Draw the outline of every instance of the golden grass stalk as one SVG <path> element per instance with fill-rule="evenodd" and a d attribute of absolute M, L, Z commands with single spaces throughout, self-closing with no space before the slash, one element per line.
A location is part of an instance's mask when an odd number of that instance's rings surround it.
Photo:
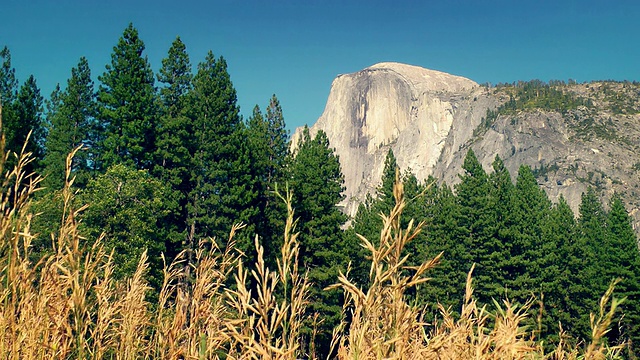
<path fill-rule="evenodd" d="M 303 323 L 303 316 L 307 302 L 309 285 L 306 275 L 300 273 L 298 265 L 299 246 L 295 229 L 294 213 L 291 202 L 291 192 L 287 191 L 286 198 L 277 193 L 287 206 L 287 218 L 285 226 L 281 258 L 277 260 L 277 271 L 272 271 L 265 266 L 264 251 L 256 235 L 255 244 L 258 256 L 255 269 L 251 271 L 251 276 L 255 283 L 255 294 L 247 287 L 249 274 L 240 261 L 235 278 L 236 289 L 226 289 L 227 302 L 236 314 L 235 323 L 230 328 L 233 338 L 231 350 L 228 355 L 230 359 L 272 359 L 293 360 L 303 355 L 300 343 L 300 334 Z M 278 295 L 278 289 L 283 292 Z"/>
<path fill-rule="evenodd" d="M 235 225 L 230 232 L 227 247 L 221 251 L 212 240 L 200 242 L 191 268 L 185 269 L 186 252 L 164 268 L 164 280 L 156 306 L 151 307 L 146 298 L 149 287 L 145 279 L 148 265 L 146 251 L 142 255 L 135 273 L 122 281 L 115 281 L 113 257 L 102 245 L 103 236 L 90 242 L 79 234 L 77 218 L 85 207 L 74 208 L 71 169 L 72 152 L 67 159 L 66 185 L 63 190 L 64 210 L 59 231 L 51 235 L 53 252 L 34 264 L 30 259 L 31 242 L 36 235 L 31 233 L 31 200 L 38 188 L 41 177 L 25 173 L 25 167 L 34 160 L 23 148 L 20 156 L 0 151 L 0 169 L 5 169 L 1 179 L 0 213 L 0 359 L 228 359 L 281 359 L 314 358 L 301 347 L 301 332 L 310 283 L 298 266 L 299 248 L 290 191 L 283 197 L 288 209 L 283 246 L 275 271 L 266 267 L 263 249 L 256 236 L 257 262 L 247 269 L 235 248 L 235 235 L 244 225 Z M 427 281 L 426 272 L 436 266 L 442 254 L 416 267 L 407 266 L 403 249 L 422 229 L 422 223 L 401 227 L 401 217 L 405 204 L 402 184 L 396 179 L 394 190 L 396 204 L 389 215 L 382 215 L 383 226 L 378 247 L 361 236 L 363 246 L 371 252 L 370 287 L 362 289 L 348 279 L 348 272 L 339 276 L 337 287 L 345 291 L 345 320 L 335 331 L 334 341 L 339 359 L 602 359 L 619 357 L 625 344 L 609 347 L 604 340 L 621 300 L 612 299 L 614 281 L 600 301 L 599 314 L 591 316 L 592 338 L 586 347 L 570 346 L 562 332 L 557 349 L 545 355 L 542 345 L 533 341 L 535 333 L 522 325 L 527 317 L 531 302 L 521 306 L 508 302 L 496 303 L 494 313 L 478 306 L 473 296 L 471 269 L 466 282 L 465 298 L 459 316 L 454 318 L 450 310 L 440 306 L 441 320 L 429 325 L 422 320 L 422 309 L 408 303 L 406 296 L 408 290 Z M 4 167 L 9 156 L 15 156 L 15 167 L 7 171 Z M 226 287 L 232 273 L 234 282 L 233 288 Z"/>
<path fill-rule="evenodd" d="M 403 186 L 397 173 L 394 189 L 396 203 L 389 216 L 381 215 L 383 220 L 379 246 L 375 246 L 365 238 L 359 235 L 363 245 L 371 254 L 370 285 L 367 290 L 362 290 L 348 279 L 346 275 L 341 273 L 338 279 L 339 283 L 329 288 L 342 288 L 345 293 L 345 311 L 352 311 L 350 324 L 343 323 L 341 328 L 334 336 L 340 358 L 351 359 L 388 359 L 405 358 L 418 355 L 424 342 L 423 329 L 426 324 L 422 322 L 419 309 L 407 303 L 405 293 L 409 289 L 428 280 L 423 274 L 437 265 L 441 255 L 416 267 L 405 266 L 408 256 L 402 255 L 402 251 L 408 242 L 414 239 L 421 230 L 424 224 L 420 223 L 416 225 L 411 220 L 406 230 L 400 227 L 401 214 L 405 206 Z"/>

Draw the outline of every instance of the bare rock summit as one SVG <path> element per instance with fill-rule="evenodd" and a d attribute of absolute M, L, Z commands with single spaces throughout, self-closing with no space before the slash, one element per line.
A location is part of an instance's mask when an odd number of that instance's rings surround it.
<path fill-rule="evenodd" d="M 319 130 L 325 131 L 340 160 L 345 180 L 346 192 L 345 211 L 352 216 L 361 201 L 379 184 L 388 150 L 391 146 L 402 169 L 410 168 L 419 179 L 423 179 L 432 173 L 434 166 L 438 160 L 454 123 L 463 127 L 479 122 L 487 107 L 477 114 L 466 104 L 478 89 L 478 84 L 471 80 L 441 72 L 404 64 L 386 62 L 377 64 L 352 74 L 339 75 L 333 82 L 325 110 L 316 123 L 310 129 L 312 135 Z M 291 145 L 295 148 L 301 129 L 296 129 Z"/>

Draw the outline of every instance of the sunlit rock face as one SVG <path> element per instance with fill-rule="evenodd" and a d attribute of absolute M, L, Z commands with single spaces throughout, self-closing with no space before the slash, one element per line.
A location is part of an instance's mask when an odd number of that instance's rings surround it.
<path fill-rule="evenodd" d="M 420 181 L 432 174 L 439 182 L 453 185 L 459 182 L 463 160 L 469 149 L 473 150 L 487 172 L 492 172 L 492 164 L 496 156 L 500 156 L 515 182 L 520 165 L 527 165 L 536 170 L 537 181 L 553 202 L 563 196 L 576 214 L 579 208 L 582 193 L 590 186 L 596 188 L 605 205 L 615 192 L 624 194 L 627 208 L 633 218 L 636 231 L 640 233 L 640 162 L 638 158 L 640 139 L 640 97 L 635 87 L 625 83 L 599 82 L 568 85 L 562 89 L 588 100 L 594 105 L 587 107 L 583 106 L 567 111 L 532 109 L 499 116 L 489 124 L 483 121 L 488 109 L 495 109 L 511 97 L 494 87 L 480 86 L 469 79 L 419 67 L 395 63 L 380 63 L 355 73 L 338 76 L 333 82 L 324 113 L 310 129 L 312 134 L 320 130 L 326 131 L 331 145 L 339 156 L 346 187 L 343 205 L 346 214 L 354 215 L 360 202 L 380 184 L 386 155 L 391 147 L 402 171 L 411 170 Z M 614 112 L 607 91 L 614 92 L 636 106 L 633 111 Z M 301 128 L 292 137 L 292 148 L 296 147 Z"/>
<path fill-rule="evenodd" d="M 467 102 L 478 88 L 477 84 L 469 79 L 419 67 L 396 63 L 380 63 L 355 73 L 338 76 L 333 82 L 325 110 L 316 123 L 310 128 L 312 135 L 319 130 L 325 131 L 340 158 L 343 173 L 345 177 L 346 199 L 343 205 L 347 213 L 353 215 L 359 203 L 379 184 L 384 165 L 384 160 L 389 148 L 393 149 L 399 165 L 403 169 L 410 168 L 419 179 L 424 179 L 431 173 L 442 152 L 446 139 L 455 123 L 465 128 L 464 123 L 475 123 L 474 112 Z M 292 137 L 295 148 L 301 128 Z"/>

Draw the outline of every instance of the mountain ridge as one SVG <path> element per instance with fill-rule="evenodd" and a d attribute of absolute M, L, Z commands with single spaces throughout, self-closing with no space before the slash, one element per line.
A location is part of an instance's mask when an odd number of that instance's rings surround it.
<path fill-rule="evenodd" d="M 637 83 L 596 82 L 585 84 L 554 82 L 547 84 L 536 80 L 496 86 L 482 86 L 469 79 L 411 65 L 385 62 L 373 65 L 355 73 L 339 75 L 333 82 L 324 113 L 310 129 L 312 135 L 320 129 L 326 133 L 340 160 L 345 180 L 345 201 L 341 204 L 349 215 L 354 215 L 359 204 L 379 185 L 386 154 L 392 148 L 402 171 L 411 170 L 421 182 L 431 176 L 451 185 L 457 182 L 463 158 L 469 148 L 473 149 L 486 170 L 490 171 L 495 156 L 499 154 L 514 179 L 519 165 L 530 165 L 538 176 L 538 182 L 555 202 L 562 195 L 577 213 L 581 195 L 590 186 L 595 186 L 604 200 L 617 191 L 626 194 L 627 206 L 636 223 L 640 222 L 637 207 L 640 203 L 638 174 L 640 163 L 633 158 L 638 151 L 640 120 L 640 88 Z M 292 136 L 292 146 L 296 146 L 300 128 Z"/>

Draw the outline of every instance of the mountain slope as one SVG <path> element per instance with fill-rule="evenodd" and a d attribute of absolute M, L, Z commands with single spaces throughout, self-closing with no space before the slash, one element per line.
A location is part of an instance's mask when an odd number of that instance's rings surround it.
<path fill-rule="evenodd" d="M 487 170 L 497 154 L 502 158 L 514 178 L 521 163 L 534 168 L 540 183 L 554 201 L 562 194 L 576 212 L 583 191 L 590 185 L 595 187 L 606 200 L 616 191 L 624 193 L 628 208 L 638 223 L 640 216 L 635 209 L 640 205 L 639 172 L 640 117 L 639 86 L 635 83 L 596 82 L 589 84 L 565 84 L 561 82 L 546 84 L 536 81 L 493 87 L 481 86 L 468 79 L 404 64 L 381 63 L 352 74 L 340 75 L 334 80 L 324 113 L 311 128 L 312 133 L 321 130 L 325 131 L 340 158 L 346 185 L 345 211 L 353 216 L 358 205 L 379 183 L 387 150 L 392 147 L 401 169 L 410 169 L 421 181 L 431 175 L 450 184 L 457 183 L 464 155 L 470 147 Z M 298 130 L 292 139 L 294 148 Z"/>

